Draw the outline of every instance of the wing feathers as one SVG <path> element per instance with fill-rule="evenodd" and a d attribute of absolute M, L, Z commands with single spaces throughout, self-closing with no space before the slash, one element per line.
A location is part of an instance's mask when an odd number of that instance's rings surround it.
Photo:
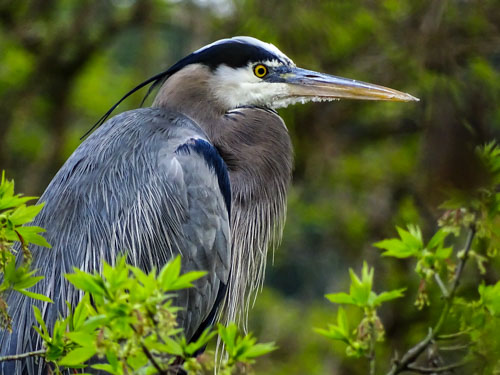
<path fill-rule="evenodd" d="M 57 174 L 41 198 L 46 204 L 34 223 L 47 229 L 47 238 L 53 249 L 33 247 L 33 266 L 46 276 L 32 290 L 47 295 L 56 302 L 50 305 L 28 299 L 18 293 L 12 293 L 7 298 L 11 315 L 18 319 L 13 328 L 19 333 L 15 336 L 0 334 L 0 355 L 9 354 L 15 346 L 18 352 L 38 350 L 41 344 L 34 334 L 31 327 L 34 323 L 31 304 L 39 306 L 50 327 L 58 316 L 66 313 L 65 299 L 75 304 L 80 296 L 64 278 L 64 273 L 72 272 L 73 266 L 88 271 L 100 270 L 102 258 L 112 263 L 118 254 L 127 253 L 129 261 L 146 270 L 163 265 L 176 254 L 183 255 L 183 270 L 207 270 L 208 274 L 196 283 L 196 287 L 179 293 L 176 302 L 187 310 L 179 316 L 179 323 L 185 327 L 187 336 L 191 337 L 208 319 L 212 319 L 221 293 L 228 279 L 230 260 L 229 225 L 230 193 L 227 172 L 223 161 L 200 128 L 189 119 L 179 114 L 160 109 L 147 108 L 123 113 L 108 121 L 81 144 Z M 37 365 L 31 360 L 22 364 L 29 373 L 36 370 Z"/>

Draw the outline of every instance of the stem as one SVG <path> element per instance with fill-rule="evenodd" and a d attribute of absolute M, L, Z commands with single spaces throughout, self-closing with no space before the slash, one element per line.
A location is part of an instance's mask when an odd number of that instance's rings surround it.
<path fill-rule="evenodd" d="M 159 364 L 157 363 L 155 359 L 146 346 L 142 343 L 141 342 L 141 346 L 143 351 L 146 356 L 150 361 L 152 365 L 153 365 L 160 375 L 168 374 L 167 373 L 167 372 L 163 370 Z"/>
<path fill-rule="evenodd" d="M 465 248 L 464 253 L 459 263 L 453 280 L 451 289 L 450 294 L 450 298 L 452 298 L 459 284 L 459 281 L 469 254 L 474 237 L 476 233 L 476 229 L 474 225 L 471 225 L 466 244 Z"/>
<path fill-rule="evenodd" d="M 159 365 L 154 357 L 149 350 L 142 341 L 142 338 L 140 338 L 141 342 L 140 343 L 142 350 L 151 363 L 153 365 L 160 375 L 165 375 L 169 373 L 164 370 L 163 370 L 161 366 Z M 130 326 L 135 333 L 137 334 L 137 330 L 133 324 L 130 324 Z"/>
<path fill-rule="evenodd" d="M 428 367 L 430 368 L 413 365 L 408 365 L 408 370 L 409 370 L 423 374 L 433 374 L 447 372 L 463 366 L 470 361 L 465 360 L 467 361 L 463 361 L 456 363 L 444 366 L 438 367 Z"/>
<path fill-rule="evenodd" d="M 442 351 L 452 351 L 465 350 L 470 348 L 471 346 L 471 344 L 465 344 L 463 345 L 457 345 L 445 347 L 440 347 L 439 350 Z"/>
<path fill-rule="evenodd" d="M 369 355 L 370 371 L 370 375 L 375 375 L 376 365 L 376 357 L 375 350 L 376 338 L 375 325 L 373 321 L 370 321 L 369 325 L 370 329 L 370 338 Z"/>
<path fill-rule="evenodd" d="M 464 330 L 466 331 L 455 332 L 457 333 L 445 334 L 441 334 L 435 337 L 437 341 L 438 340 L 453 340 L 462 336 L 468 335 L 470 334 L 470 330 Z"/>
<path fill-rule="evenodd" d="M 444 298 L 448 298 L 449 297 L 449 293 L 444 283 L 437 272 L 435 272 L 434 275 L 435 280 L 438 285 L 440 288 Z"/>
<path fill-rule="evenodd" d="M 17 360 L 21 360 L 29 357 L 36 356 L 41 356 L 47 352 L 44 348 L 43 350 L 41 350 L 30 352 L 20 354 L 10 355 L 0 357 L 0 362 Z"/>
<path fill-rule="evenodd" d="M 445 294 L 445 301 L 439 318 L 434 328 L 430 328 L 427 336 L 421 341 L 407 351 L 401 360 L 396 359 L 391 369 L 387 375 L 395 375 L 407 370 L 425 373 L 442 372 L 446 371 L 448 366 L 444 366 L 445 370 L 437 371 L 433 368 L 431 372 L 425 372 L 432 369 L 423 368 L 413 365 L 413 363 L 427 347 L 438 334 L 444 323 L 453 304 L 453 300 L 466 262 L 467 262 L 468 257 L 474 237 L 476 233 L 476 229 L 474 225 L 471 225 L 466 242 L 463 254 L 459 261 L 458 265 L 447 296 Z M 456 366 L 460 364 L 450 365 L 451 366 Z"/>

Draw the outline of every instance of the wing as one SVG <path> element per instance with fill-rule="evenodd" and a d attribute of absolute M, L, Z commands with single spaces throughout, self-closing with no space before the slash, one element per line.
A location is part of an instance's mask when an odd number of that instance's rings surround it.
<path fill-rule="evenodd" d="M 205 270 L 209 273 L 198 281 L 195 288 L 179 292 L 177 304 L 186 309 L 179 314 L 179 324 L 184 327 L 188 338 L 195 336 L 198 330 L 213 321 L 218 303 L 225 292 L 230 265 L 229 223 L 230 201 L 230 186 L 225 164 L 202 130 L 189 119 L 180 114 L 160 109 L 149 108 L 127 112 L 113 118 L 92 134 L 72 155 L 54 178 L 41 198 L 46 204 L 34 223 L 47 229 L 46 237 L 53 249 L 33 248 L 33 267 L 46 277 L 30 290 L 47 295 L 54 300 L 54 304 L 36 303 L 50 327 L 59 314 L 66 314 L 65 300 L 74 304 L 82 297 L 64 278 L 64 274 L 72 271 L 73 267 L 88 271 L 100 270 L 102 258 L 111 263 L 119 254 L 126 252 L 130 262 L 146 270 L 163 265 L 176 254 L 181 254 L 183 271 Z M 31 304 L 35 302 L 17 293 L 12 293 L 7 298 L 10 314 L 15 318 L 13 335 L 0 337 L 1 353 L 22 353 L 38 349 L 42 346 L 31 329 L 34 322 Z M 35 373 L 35 363 L 28 362 L 28 372 Z"/>

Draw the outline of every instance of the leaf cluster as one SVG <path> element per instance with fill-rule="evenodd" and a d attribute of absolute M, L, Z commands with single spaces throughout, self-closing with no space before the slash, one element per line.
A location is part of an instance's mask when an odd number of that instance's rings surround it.
<path fill-rule="evenodd" d="M 474 359 L 477 367 L 484 373 L 497 373 L 500 369 L 500 362 L 497 358 L 500 342 L 495 335 L 500 330 L 500 281 L 488 286 L 483 278 L 476 285 L 479 299 L 468 299 L 456 295 L 459 282 L 468 259 L 474 260 L 481 276 L 486 274 L 488 263 L 497 253 L 500 230 L 500 148 L 493 142 L 477 150 L 491 178 L 470 198 L 454 195 L 442 205 L 447 210 L 439 222 L 440 227 L 425 243 L 420 227 L 414 224 L 408 224 L 406 229 L 396 227 L 399 237 L 381 240 L 373 245 L 383 250 L 382 255 L 400 259 L 413 258 L 416 272 L 421 279 L 416 304 L 419 309 L 428 304 L 427 285 L 435 283 L 443 301 L 437 323 L 429 329 L 428 335 L 400 358 L 396 357 L 388 374 L 393 375 L 409 370 L 422 373 L 438 373 L 453 368 L 457 368 Z M 383 327 L 375 311 L 382 303 L 402 296 L 404 288 L 378 294 L 372 291 L 373 281 L 373 270 L 364 263 L 360 278 L 350 269 L 351 283 L 349 293 L 338 293 L 325 295 L 332 303 L 353 305 L 364 310 L 364 315 L 354 332 L 350 330 L 347 314 L 343 308 L 338 309 L 337 324 L 330 324 L 328 330 L 320 329 L 315 330 L 332 340 L 338 340 L 347 344 L 347 355 L 357 357 L 364 355 L 370 359 L 370 373 L 375 374 L 375 355 L 374 344 L 383 339 Z M 415 361 L 427 348 L 430 361 L 442 361 L 440 350 L 442 346 L 437 344 L 430 350 L 431 342 L 446 339 L 455 343 L 450 347 L 443 347 L 443 350 L 462 350 L 463 361 L 444 366 L 441 370 L 418 366 Z M 450 315 L 456 316 L 455 324 L 446 324 Z M 457 332 L 441 334 L 442 330 L 450 327 Z M 465 237 L 465 243 L 461 249 L 459 244 Z"/>
<path fill-rule="evenodd" d="M 31 222 L 43 207 L 43 204 L 29 206 L 25 204 L 37 197 L 25 197 L 14 192 L 14 182 L 6 179 L 3 171 L 0 181 L 0 299 L 0 329 L 11 330 L 11 318 L 7 312 L 8 305 L 2 297 L 8 290 L 13 290 L 33 298 L 48 302 L 52 301 L 48 297 L 27 290 L 41 280 L 43 276 L 35 276 L 36 270 L 30 270 L 31 254 L 27 246 L 31 244 L 51 248 L 44 237 L 40 235 L 45 230 L 37 226 L 25 225 Z M 22 258 L 20 264 L 16 265 L 16 251 L 13 247 L 15 242 L 19 242 L 22 253 Z"/>
<path fill-rule="evenodd" d="M 74 309 L 68 306 L 69 312 L 68 317 L 57 320 L 51 335 L 45 325 L 38 309 L 33 308 L 39 325 L 35 328 L 44 341 L 46 349 L 45 359 L 53 365 L 55 373 L 60 373 L 63 368 L 84 368 L 89 366 L 93 369 L 116 375 L 131 373 L 140 374 L 165 374 L 182 370 L 194 374 L 213 373 L 215 360 L 207 360 L 205 356 L 198 356 L 214 336 L 219 332 L 227 358 L 221 362 L 221 373 L 230 374 L 236 369 L 249 367 L 254 358 L 274 350 L 274 344 L 258 344 L 251 335 L 239 336 L 236 325 L 232 324 L 227 327 L 219 326 L 218 330 L 206 329 L 196 341 L 187 340 L 176 319 L 179 308 L 173 305 L 176 291 L 192 287 L 194 281 L 204 276 L 207 272 L 195 271 L 181 274 L 181 257 L 169 261 L 158 273 L 155 269 L 148 273 L 126 263 L 125 257 L 120 257 L 114 267 L 104 262 L 102 274 L 84 272 L 75 268 L 74 273 L 65 275 L 67 279 L 78 289 L 86 294 Z"/>
<path fill-rule="evenodd" d="M 359 357 L 363 355 L 368 355 L 371 342 L 384 340 L 384 328 L 377 314 L 377 309 L 383 303 L 403 296 L 405 288 L 388 291 L 378 294 L 373 291 L 373 285 L 374 269 L 369 267 L 364 261 L 361 273 L 361 279 L 351 268 L 349 271 L 351 281 L 349 294 L 343 292 L 331 294 L 327 294 L 326 297 L 329 301 L 336 304 L 353 305 L 363 310 L 363 318 L 357 325 L 356 329 L 350 331 L 347 315 L 344 309 L 339 307 L 337 315 L 337 324 L 330 324 L 327 330 L 315 328 L 316 332 L 332 340 L 336 340 L 341 341 L 347 344 L 346 353 L 348 356 Z"/>

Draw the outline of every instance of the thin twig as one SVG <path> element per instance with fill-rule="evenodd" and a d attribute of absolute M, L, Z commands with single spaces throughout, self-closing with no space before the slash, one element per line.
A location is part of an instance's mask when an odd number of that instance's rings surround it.
<path fill-rule="evenodd" d="M 163 370 L 159 364 L 158 364 L 153 356 L 147 347 L 142 343 L 141 342 L 141 346 L 144 353 L 158 372 L 160 375 L 164 375 L 168 374 L 168 372 Z"/>
<path fill-rule="evenodd" d="M 406 352 L 404 356 L 399 360 L 394 360 L 394 364 L 391 370 L 388 374 L 393 375 L 397 374 L 403 371 L 407 368 L 410 363 L 413 363 L 429 344 L 433 338 L 433 332 L 431 328 L 429 328 L 429 331 L 426 337 Z"/>
<path fill-rule="evenodd" d="M 450 292 L 450 298 L 452 298 L 459 284 L 459 281 L 469 254 L 471 248 L 472 242 L 476 233 L 476 228 L 472 225 L 470 229 L 466 243 L 465 249 L 461 259 L 458 265 L 454 278 L 452 282 L 452 286 Z"/>
<path fill-rule="evenodd" d="M 429 332 L 425 338 L 410 349 L 406 353 L 400 360 L 396 359 L 387 375 L 395 375 L 407 370 L 412 370 L 418 366 L 413 366 L 413 363 L 434 339 L 439 332 L 447 317 L 452 305 L 454 296 L 460 280 L 465 264 L 467 261 L 473 240 L 476 233 L 476 229 L 474 225 L 471 225 L 470 228 L 463 253 L 460 259 L 447 296 L 444 303 L 439 319 L 433 329 L 429 327 Z M 433 373 L 432 372 L 421 372 L 424 373 Z M 438 372 L 434 369 L 431 369 L 435 372 Z"/>
<path fill-rule="evenodd" d="M 43 350 L 41 350 L 30 352 L 20 354 L 10 355 L 0 357 L 0 362 L 9 361 L 20 360 L 34 356 L 41 356 L 47 352 L 44 348 Z"/>
<path fill-rule="evenodd" d="M 449 293 L 444 283 L 437 272 L 435 272 L 434 275 L 435 280 L 438 285 L 440 288 L 444 298 L 448 298 L 449 297 Z"/>
<path fill-rule="evenodd" d="M 471 344 L 464 344 L 462 345 L 456 345 L 443 347 L 439 347 L 439 350 L 442 351 L 452 351 L 465 350 L 470 348 L 471 346 Z"/>
<path fill-rule="evenodd" d="M 150 361 L 152 365 L 153 365 L 160 375 L 166 375 L 169 373 L 166 371 L 159 365 L 154 357 L 144 343 L 141 342 L 140 344 L 143 352 Z M 137 330 L 133 324 L 130 324 L 130 326 L 135 333 L 137 334 Z"/>
<path fill-rule="evenodd" d="M 441 373 L 453 370 L 454 369 L 461 367 L 468 363 L 470 361 L 461 361 L 461 362 L 439 367 L 423 367 L 410 364 L 407 368 L 409 370 L 423 374 L 430 374 Z"/>
<path fill-rule="evenodd" d="M 370 375 L 375 375 L 376 365 L 376 360 L 375 349 L 376 339 L 375 324 L 372 320 L 369 324 L 370 330 L 370 338 L 369 355 L 370 371 Z"/>
<path fill-rule="evenodd" d="M 436 340 L 454 340 L 462 336 L 468 335 L 470 334 L 470 330 L 465 330 L 467 331 L 462 331 L 454 333 L 448 334 L 441 334 L 435 337 Z"/>

